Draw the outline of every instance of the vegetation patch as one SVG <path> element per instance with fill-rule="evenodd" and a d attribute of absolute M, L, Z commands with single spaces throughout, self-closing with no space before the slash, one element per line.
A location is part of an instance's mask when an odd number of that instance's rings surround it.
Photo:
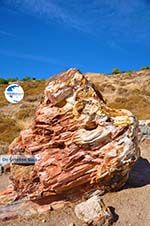
<path fill-rule="evenodd" d="M 115 68 L 112 70 L 112 74 L 120 74 L 121 72 L 119 68 Z"/>

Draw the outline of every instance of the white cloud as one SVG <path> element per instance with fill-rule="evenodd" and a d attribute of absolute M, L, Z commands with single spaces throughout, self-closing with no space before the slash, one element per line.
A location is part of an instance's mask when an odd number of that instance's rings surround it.
<path fill-rule="evenodd" d="M 95 0 L 91 1 L 87 0 L 71 0 L 67 1 L 61 0 L 3 0 L 3 4 L 7 7 L 10 7 L 21 12 L 35 16 L 40 17 L 47 22 L 59 23 L 66 27 L 66 26 L 75 29 L 79 31 L 85 32 L 90 35 L 99 39 L 100 36 L 105 42 L 105 38 L 106 40 L 119 46 L 123 42 L 129 41 L 132 42 L 145 41 L 150 35 L 149 27 L 150 21 L 150 5 L 147 0 L 106 0 Z"/>
<path fill-rule="evenodd" d="M 42 56 L 34 55 L 22 53 L 13 52 L 5 50 L 0 50 L 0 54 L 4 56 L 13 57 L 20 59 L 23 59 L 28 60 L 41 62 L 48 63 L 56 65 L 64 66 L 64 64 L 58 60 L 53 58 Z"/>
<path fill-rule="evenodd" d="M 11 37 L 15 38 L 16 36 L 15 35 L 10 33 L 3 30 L 0 30 L 0 35 L 5 36 Z"/>
<path fill-rule="evenodd" d="M 78 18 L 74 13 L 69 10 L 68 9 L 68 5 L 66 8 L 65 6 L 63 2 L 64 1 L 52 0 L 2 0 L 4 6 L 10 8 L 14 10 L 18 10 L 24 13 L 29 14 L 34 16 L 43 18 L 44 19 L 48 22 L 49 21 L 62 24 L 62 23 L 76 29 L 81 30 L 85 30 L 85 26 L 84 21 L 82 23 L 82 17 Z"/>

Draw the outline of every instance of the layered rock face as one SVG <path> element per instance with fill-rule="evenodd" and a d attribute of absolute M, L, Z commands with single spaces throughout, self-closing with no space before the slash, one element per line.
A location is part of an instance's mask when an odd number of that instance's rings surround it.
<path fill-rule="evenodd" d="M 30 199 L 35 199 L 47 196 L 60 194 L 72 190 L 79 190 L 83 185 L 93 186 L 98 185 L 102 191 L 106 191 L 118 189 L 126 182 L 129 171 L 139 157 L 139 149 L 137 143 L 137 122 L 132 113 L 126 110 L 117 110 L 108 108 L 101 94 L 85 76 L 75 69 L 71 69 L 50 80 L 48 85 L 45 90 L 45 96 L 43 101 L 39 106 L 36 112 L 35 119 L 30 129 L 22 131 L 19 137 L 15 139 L 9 148 L 9 152 L 13 155 L 34 155 L 38 160 L 35 164 L 30 166 L 16 165 L 11 165 L 11 177 L 13 188 L 19 198 L 26 196 Z"/>

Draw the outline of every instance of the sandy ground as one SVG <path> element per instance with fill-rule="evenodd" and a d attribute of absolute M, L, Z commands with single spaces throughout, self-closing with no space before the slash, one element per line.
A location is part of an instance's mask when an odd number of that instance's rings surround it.
<path fill-rule="evenodd" d="M 125 187 L 120 190 L 120 191 L 106 194 L 102 197 L 107 206 L 109 206 L 114 214 L 115 218 L 114 219 L 116 222 L 112 225 L 117 226 L 150 226 L 150 141 L 148 142 L 143 142 L 141 145 L 141 157 L 133 169 L 131 173 L 128 181 Z M 31 217 L 22 217 L 10 221 L 0 222 L 0 226 L 42 226 L 40 225 L 47 226 L 70 226 L 71 222 L 73 226 L 73 222 L 77 226 L 84 225 L 75 217 L 74 210 L 74 204 L 68 204 L 68 205 L 41 215 L 35 215 Z M 8 176 L 4 175 L 0 177 L 0 190 L 4 189 L 8 183 Z"/>
<path fill-rule="evenodd" d="M 131 173 L 128 181 L 126 185 L 122 190 L 115 193 L 110 193 L 105 195 L 104 198 L 105 203 L 109 206 L 111 206 L 115 208 L 116 215 L 117 221 L 114 225 L 117 226 L 150 226 L 150 142 L 146 142 L 141 145 L 141 157 L 138 161 Z"/>

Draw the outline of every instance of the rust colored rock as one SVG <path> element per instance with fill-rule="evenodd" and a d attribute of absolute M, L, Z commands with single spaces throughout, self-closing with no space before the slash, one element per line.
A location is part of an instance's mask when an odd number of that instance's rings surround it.
<path fill-rule="evenodd" d="M 76 69 L 71 69 L 51 79 L 45 90 L 45 97 L 43 101 L 39 106 L 36 112 L 35 119 L 30 129 L 22 131 L 19 137 L 15 139 L 9 148 L 9 152 L 13 155 L 33 155 L 39 160 L 33 165 L 28 166 L 14 165 L 11 166 L 11 179 L 13 187 L 19 198 L 27 196 L 30 199 L 37 199 L 41 197 L 46 196 L 61 194 L 71 190 L 78 190 L 85 185 L 93 186 L 98 185 L 104 192 L 120 188 L 127 180 L 129 171 L 139 157 L 139 149 L 137 143 L 137 122 L 132 113 L 126 110 L 112 109 L 107 106 L 101 94 L 87 78 Z"/>

